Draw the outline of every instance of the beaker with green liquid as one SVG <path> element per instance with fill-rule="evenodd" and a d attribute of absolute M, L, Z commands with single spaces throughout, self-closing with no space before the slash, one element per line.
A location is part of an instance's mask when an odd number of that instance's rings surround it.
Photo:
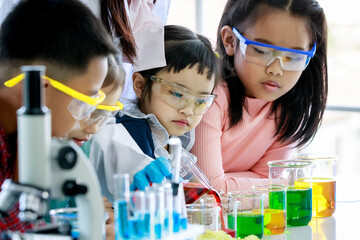
<path fill-rule="evenodd" d="M 228 200 L 223 202 L 223 207 L 227 209 L 227 220 L 228 228 L 236 231 L 236 238 L 244 238 L 250 235 L 255 235 L 261 239 L 264 233 L 264 209 L 263 205 L 264 195 L 261 193 L 250 191 L 234 191 L 228 193 Z M 229 206 L 224 206 L 226 204 Z"/>
<path fill-rule="evenodd" d="M 308 224 L 311 220 L 312 216 L 312 182 L 310 181 L 308 185 L 304 187 L 299 183 L 306 179 L 312 179 L 313 169 L 313 162 L 309 161 L 289 160 L 277 160 L 275 161 L 271 161 L 267 163 L 269 167 L 269 178 L 271 184 L 279 184 L 283 185 L 287 187 L 286 193 L 287 219 L 287 226 L 304 226 Z"/>
<path fill-rule="evenodd" d="M 284 233 L 287 224 L 286 217 L 286 187 L 281 185 L 271 184 L 263 185 L 252 186 L 253 190 L 264 194 L 264 234 L 269 235 L 279 234 Z"/>

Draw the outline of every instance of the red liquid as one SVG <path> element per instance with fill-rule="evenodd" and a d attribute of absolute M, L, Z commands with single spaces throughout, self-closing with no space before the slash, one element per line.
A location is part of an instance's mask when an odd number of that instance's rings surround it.
<path fill-rule="evenodd" d="M 236 231 L 231 229 L 225 229 L 225 232 L 232 237 L 236 238 L 235 237 L 235 235 Z"/>
<path fill-rule="evenodd" d="M 198 183 L 184 183 L 183 185 L 185 198 L 186 204 L 192 204 L 202 196 L 205 194 L 212 195 L 220 208 L 220 214 L 221 228 L 224 232 L 225 230 L 225 225 L 223 217 L 221 203 L 221 199 L 218 193 L 213 189 L 209 189 L 203 186 L 202 184 Z"/>

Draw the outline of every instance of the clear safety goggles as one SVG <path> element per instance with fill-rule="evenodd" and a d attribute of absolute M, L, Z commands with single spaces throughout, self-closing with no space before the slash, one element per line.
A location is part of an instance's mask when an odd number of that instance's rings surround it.
<path fill-rule="evenodd" d="M 60 91 L 72 97 L 73 99 L 67 107 L 69 111 L 75 119 L 79 121 L 82 120 L 92 113 L 100 103 L 104 100 L 106 96 L 103 91 L 99 90 L 97 94 L 93 96 L 88 96 L 77 91 L 57 81 L 46 76 L 43 77 L 48 80 L 51 86 Z M 12 87 L 24 79 L 25 74 L 21 74 L 5 82 L 4 85 L 7 87 Z"/>
<path fill-rule="evenodd" d="M 233 32 L 240 41 L 240 46 L 241 52 L 245 60 L 252 63 L 263 66 L 269 66 L 275 59 L 279 59 L 281 66 L 282 70 L 293 71 L 301 71 L 305 69 L 309 63 L 310 59 L 315 55 L 316 47 L 316 42 L 310 51 L 305 51 L 287 48 L 272 45 L 258 42 L 250 40 L 241 35 L 236 28 L 233 27 Z"/>
<path fill-rule="evenodd" d="M 89 125 L 97 124 L 99 129 L 103 126 L 121 110 L 123 109 L 123 105 L 121 102 L 117 101 L 116 106 L 102 105 L 98 105 L 95 111 L 91 113 L 90 118 L 88 119 L 83 123 L 82 123 L 84 127 L 91 126 Z"/>
<path fill-rule="evenodd" d="M 150 80 L 156 83 L 152 87 L 152 91 L 156 94 L 165 102 L 172 107 L 179 110 L 184 108 L 193 103 L 193 114 L 199 115 L 205 113 L 209 108 L 212 104 L 216 96 L 217 95 L 211 94 L 198 94 L 194 93 L 186 88 L 174 83 L 158 78 L 155 76 L 147 76 Z"/>

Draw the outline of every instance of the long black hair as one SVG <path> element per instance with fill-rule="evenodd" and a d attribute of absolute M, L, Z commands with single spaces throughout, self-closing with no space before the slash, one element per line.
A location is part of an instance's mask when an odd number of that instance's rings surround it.
<path fill-rule="evenodd" d="M 101 0 L 101 20 L 105 27 L 107 31 L 112 37 L 120 39 L 118 47 L 122 50 L 122 52 L 130 63 L 133 63 L 136 56 L 137 55 L 136 50 L 136 45 L 135 41 L 126 12 L 125 3 L 126 0 Z"/>
<path fill-rule="evenodd" d="M 217 40 L 217 49 L 223 61 L 222 72 L 222 77 L 227 84 L 230 95 L 229 113 L 230 121 L 230 128 L 241 122 L 243 114 L 243 107 L 245 103 L 245 89 L 241 81 L 238 77 L 234 69 L 234 56 L 227 56 L 221 37 L 221 29 L 225 26 L 244 28 L 252 24 L 267 11 L 281 10 L 293 15 L 303 17 L 305 21 L 309 22 L 309 30 L 311 39 L 310 48 L 316 43 L 316 53 L 305 70 L 302 73 L 296 85 L 288 92 L 281 97 L 274 101 L 271 113 L 275 113 L 277 126 L 276 134 L 282 141 L 289 140 L 294 142 L 298 142 L 298 146 L 303 145 L 313 138 L 320 125 L 326 105 L 328 86 L 327 61 L 327 27 L 325 15 L 323 10 L 315 0 L 229 0 L 226 5 L 218 27 Z"/>

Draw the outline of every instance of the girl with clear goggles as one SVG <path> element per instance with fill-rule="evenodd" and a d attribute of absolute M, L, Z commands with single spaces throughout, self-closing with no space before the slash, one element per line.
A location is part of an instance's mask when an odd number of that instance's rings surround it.
<path fill-rule="evenodd" d="M 179 85 L 154 76 L 147 76 L 150 80 L 156 83 L 152 85 L 152 91 L 162 99 L 165 103 L 174 108 L 179 110 L 184 108 L 193 103 L 193 113 L 196 115 L 200 115 L 206 112 L 212 104 L 216 96 L 212 94 L 197 94 Z"/>
<path fill-rule="evenodd" d="M 67 108 L 72 115 L 76 120 L 80 121 L 84 119 L 92 113 L 105 98 L 106 96 L 104 92 L 100 90 L 98 92 L 95 96 L 88 96 L 77 91 L 57 81 L 46 76 L 43 77 L 49 81 L 50 85 L 56 89 L 72 97 L 73 98 Z M 21 74 L 5 82 L 4 85 L 7 87 L 12 87 L 24 79 L 25 74 Z"/>
<path fill-rule="evenodd" d="M 237 29 L 234 27 L 232 27 L 233 32 L 240 41 L 240 49 L 243 56 L 246 61 L 262 66 L 269 66 L 275 59 L 279 59 L 281 66 L 282 70 L 293 71 L 302 71 L 306 68 L 309 63 L 310 59 L 315 55 L 316 47 L 316 42 L 310 51 L 306 51 L 298 50 L 276 46 L 268 44 L 258 42 L 250 40 L 241 35 Z"/>

